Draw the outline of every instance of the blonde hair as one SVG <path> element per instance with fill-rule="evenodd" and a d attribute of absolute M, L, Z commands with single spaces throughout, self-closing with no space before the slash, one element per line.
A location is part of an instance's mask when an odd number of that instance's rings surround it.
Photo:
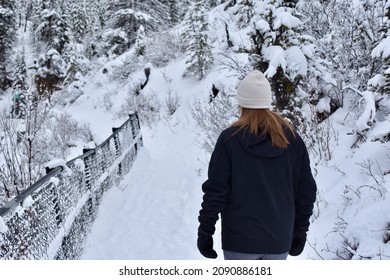
<path fill-rule="evenodd" d="M 270 136 L 272 145 L 281 148 L 286 148 L 290 143 L 284 131 L 284 128 L 287 128 L 292 134 L 295 138 L 295 134 L 292 126 L 287 121 L 277 114 L 272 112 L 268 109 L 257 109 L 241 108 L 241 116 L 237 121 L 232 124 L 232 127 L 238 127 L 238 131 L 242 129 L 248 129 L 252 134 L 258 135 L 261 129 L 263 136 L 268 134 Z"/>

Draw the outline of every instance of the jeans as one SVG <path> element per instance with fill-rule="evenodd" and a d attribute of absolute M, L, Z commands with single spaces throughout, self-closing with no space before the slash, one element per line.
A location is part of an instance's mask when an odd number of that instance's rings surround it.
<path fill-rule="evenodd" d="M 286 260 L 288 255 L 288 252 L 280 254 L 252 254 L 236 252 L 225 250 L 223 250 L 225 260 Z"/>

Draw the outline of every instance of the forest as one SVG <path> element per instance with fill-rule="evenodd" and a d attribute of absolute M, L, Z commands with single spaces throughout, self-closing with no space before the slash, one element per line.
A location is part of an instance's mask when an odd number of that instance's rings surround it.
<path fill-rule="evenodd" d="M 322 166 L 330 167 L 343 177 L 347 172 L 331 162 L 342 154 L 336 147 L 343 147 L 343 165 L 357 167 L 356 174 L 364 174 L 366 181 L 359 186 L 345 183 L 336 195 L 342 195 L 346 206 L 365 197 L 385 199 L 389 187 L 390 155 L 390 0 L 170 0 L 0 0 L 0 205 L 10 200 L 44 175 L 47 162 L 57 158 L 71 159 L 76 148 L 97 144 L 99 138 L 89 124 L 75 118 L 63 108 L 72 106 L 82 96 L 88 94 L 86 85 L 93 75 L 100 73 L 109 76 L 112 82 L 129 86 L 128 94 L 116 116 L 124 117 L 129 109 L 139 112 L 142 125 L 152 127 L 161 120 L 161 114 L 174 115 L 180 102 L 181 92 L 171 92 L 163 104 L 152 94 L 147 96 L 142 91 L 148 81 L 150 68 L 163 69 L 176 61 L 184 61 L 185 71 L 176 73 L 179 79 L 189 79 L 198 85 L 214 76 L 213 82 L 208 84 L 207 101 L 200 98 L 191 104 L 191 115 L 197 124 L 200 145 L 204 151 L 211 154 L 218 134 L 239 115 L 234 98 L 237 82 L 253 68 L 262 71 L 270 81 L 274 95 L 273 108 L 292 123 L 305 140 L 317 175 Z M 355 257 L 359 242 L 352 241 L 355 237 L 340 234 L 343 250 L 329 248 L 323 249 L 333 256 L 344 259 Z M 314 219 L 327 207 L 326 195 L 319 192 Z M 390 241 L 390 217 L 387 225 L 381 226 L 381 242 L 388 245 Z M 348 232 L 348 221 L 339 217 L 334 232 Z M 107 92 L 101 105 L 109 109 L 116 95 Z M 349 159 L 365 150 L 358 162 L 348 163 Z M 377 145 L 371 152 L 379 157 L 368 157 L 370 144 Z M 135 73 L 141 78 L 130 80 Z"/>

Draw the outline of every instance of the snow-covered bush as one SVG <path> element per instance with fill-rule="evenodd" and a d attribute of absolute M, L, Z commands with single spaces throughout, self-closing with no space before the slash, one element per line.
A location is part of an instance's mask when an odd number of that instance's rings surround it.
<path fill-rule="evenodd" d="M 40 177 L 44 172 L 43 164 L 48 161 L 49 157 L 46 148 L 47 142 L 43 133 L 42 127 L 48 112 L 44 104 L 38 104 L 34 111 L 27 110 L 25 118 L 23 120 L 8 118 L 8 112 L 5 110 L 1 112 L 0 123 L 0 131 L 1 135 L 0 146 L 0 180 L 2 183 L 1 187 L 5 192 L 5 199 L 8 200 L 18 194 L 24 189 L 28 187 Z"/>
<path fill-rule="evenodd" d="M 127 95 L 122 104 L 119 111 L 116 113 L 118 117 L 126 117 L 132 112 L 137 112 L 141 123 L 145 125 L 151 126 L 161 119 L 161 114 L 162 104 L 157 96 L 156 92 L 139 92 L 139 86 L 134 84 L 131 85 Z"/>
<path fill-rule="evenodd" d="M 68 52 L 63 55 L 64 60 L 66 63 L 66 67 L 64 75 L 64 84 L 68 84 L 77 79 L 76 75 L 81 76 L 78 74 L 85 75 L 92 70 L 92 64 L 89 59 L 85 57 L 85 49 L 86 47 L 81 44 L 69 44 L 66 50 Z"/>
<path fill-rule="evenodd" d="M 160 120 L 160 113 L 162 105 L 158 98 L 157 97 L 156 93 L 153 92 L 153 93 L 146 96 L 142 93 L 135 97 L 135 109 L 134 111 L 138 112 L 140 117 L 141 122 L 150 126 Z"/>
<path fill-rule="evenodd" d="M 8 200 L 16 195 L 36 181 L 39 178 L 45 174 L 45 163 L 54 158 L 66 158 L 70 153 L 72 148 L 77 148 L 79 153 L 82 149 L 83 145 L 93 140 L 92 133 L 87 124 L 81 124 L 72 118 L 69 114 L 63 113 L 50 112 L 45 104 L 40 104 L 32 111 L 28 111 L 24 120 L 12 119 L 6 117 L 7 112 L 3 112 L 0 123 L 0 131 L 1 135 L 0 146 L 0 179 L 3 183 L 1 187 L 4 194 L 4 199 Z"/>
<path fill-rule="evenodd" d="M 381 65 L 381 63 L 373 51 L 378 44 L 386 29 L 383 25 L 386 21 L 384 17 L 386 0 L 369 1 L 365 0 L 354 1 L 342 0 L 318 1 L 319 0 L 308 1 L 304 0 L 299 2 L 299 10 L 305 20 L 305 24 L 302 26 L 308 34 L 315 38 L 318 52 L 328 61 L 327 67 L 336 81 L 328 91 L 324 91 L 330 96 L 335 104 L 339 107 L 343 105 L 344 88 L 348 86 L 352 86 L 361 91 L 367 90 L 367 81 L 372 78 L 372 74 L 377 72 Z"/>
<path fill-rule="evenodd" d="M 168 95 L 165 100 L 165 106 L 166 114 L 168 117 L 173 115 L 176 111 L 178 108 L 180 104 L 180 100 L 178 95 L 176 92 L 172 92 L 172 90 L 169 90 Z"/>
<path fill-rule="evenodd" d="M 133 52 L 129 52 L 131 53 L 123 54 L 125 55 L 124 59 L 119 62 L 118 64 L 114 65 L 112 70 L 110 74 L 109 73 L 110 77 L 113 81 L 117 81 L 125 83 L 130 75 L 130 74 L 135 72 L 145 66 L 145 61 L 142 56 L 138 56 Z"/>
<path fill-rule="evenodd" d="M 75 148 L 82 149 L 83 145 L 93 140 L 93 136 L 91 131 L 88 125 L 84 123 L 80 124 L 77 120 L 73 119 L 71 115 L 67 113 L 57 112 L 53 111 L 49 114 L 44 126 L 46 136 L 48 149 L 48 153 L 50 153 L 50 156 L 54 158 L 62 158 L 66 159 L 70 152 L 70 149 Z"/>
<path fill-rule="evenodd" d="M 308 238 L 311 249 L 308 250 L 310 257 L 324 259 L 390 259 L 390 249 L 387 239 L 389 218 L 388 195 L 389 177 L 390 171 L 388 167 L 390 162 L 389 143 L 385 139 L 389 132 L 390 118 L 389 120 L 390 104 L 389 99 L 382 96 L 378 101 L 376 96 L 373 92 L 367 91 L 362 92 L 350 87 L 344 94 L 343 107 L 330 115 L 326 122 L 318 123 L 318 127 L 322 129 L 329 127 L 331 131 L 323 133 L 317 129 L 311 129 L 314 136 L 319 140 L 313 150 L 318 152 L 321 145 L 327 142 L 331 157 L 315 161 L 316 179 L 319 189 L 319 194 L 316 207 L 316 219 L 312 221 L 312 226 Z M 314 158 L 319 159 L 319 155 L 312 154 Z"/>
<path fill-rule="evenodd" d="M 228 97 L 222 98 L 216 98 L 211 102 L 207 102 L 200 99 L 196 100 L 193 104 L 191 113 L 193 117 L 197 123 L 200 129 L 200 136 L 198 142 L 201 148 L 205 149 L 208 153 L 212 153 L 213 150 L 218 137 L 223 130 L 231 125 L 236 118 L 239 117 L 239 108 L 236 103 L 232 98 Z"/>
<path fill-rule="evenodd" d="M 102 34 L 102 38 L 97 47 L 97 49 L 98 53 L 102 55 L 106 55 L 110 57 L 114 57 L 121 54 L 126 50 L 127 50 L 128 44 L 128 39 L 126 34 L 124 31 L 117 29 L 108 29 Z"/>
<path fill-rule="evenodd" d="M 144 56 L 145 61 L 147 61 L 151 63 L 157 67 L 163 67 L 167 65 L 171 61 L 181 56 L 184 52 L 184 48 L 182 42 L 176 34 L 172 32 L 165 32 L 161 33 L 155 33 L 150 38 L 146 39 L 145 44 L 146 48 Z"/>
<path fill-rule="evenodd" d="M 320 162 L 330 160 L 332 157 L 332 141 L 337 142 L 338 136 L 338 132 L 334 128 L 331 120 L 328 119 L 328 117 L 324 118 L 320 118 L 318 113 L 321 106 L 315 106 L 309 103 L 305 103 L 299 110 L 302 117 L 302 121 L 297 128 L 306 145 L 310 155 L 314 164 L 318 164 Z"/>

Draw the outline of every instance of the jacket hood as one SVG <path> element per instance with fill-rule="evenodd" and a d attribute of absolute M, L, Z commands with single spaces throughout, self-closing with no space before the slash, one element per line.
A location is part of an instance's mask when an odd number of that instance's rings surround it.
<path fill-rule="evenodd" d="M 275 158 L 280 156 L 284 153 L 286 149 L 277 147 L 272 145 L 271 139 L 268 135 L 264 136 L 260 134 L 256 136 L 247 130 L 243 130 L 243 131 L 238 133 L 238 140 L 245 150 L 252 154 L 256 156 L 268 158 Z M 288 132 L 288 137 L 290 136 Z"/>

